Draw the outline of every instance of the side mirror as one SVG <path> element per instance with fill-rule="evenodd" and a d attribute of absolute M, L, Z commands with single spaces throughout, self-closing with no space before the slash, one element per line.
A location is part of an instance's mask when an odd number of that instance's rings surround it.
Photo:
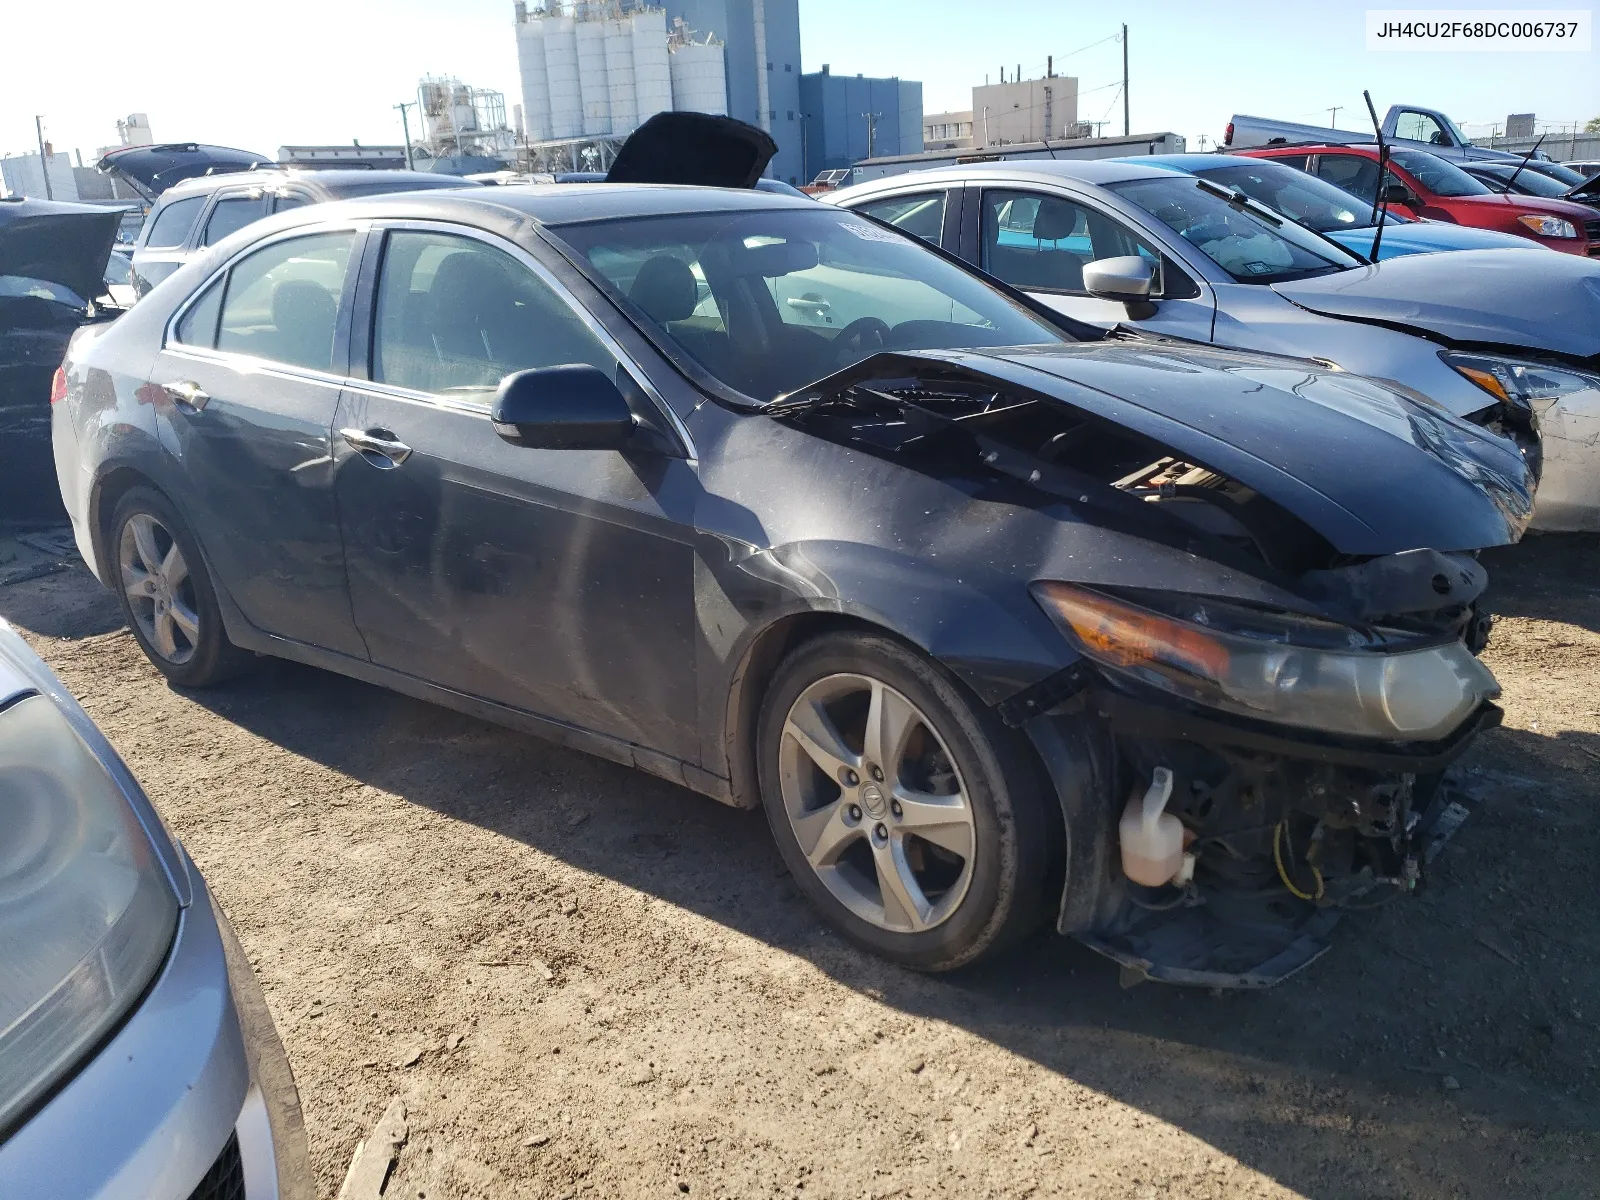
<path fill-rule="evenodd" d="M 491 409 L 491 421 L 497 434 L 511 444 L 544 449 L 622 449 L 633 440 L 636 428 L 634 415 L 614 381 L 603 371 L 589 364 L 566 364 L 521 371 L 505 377 L 499 384 Z"/>
<path fill-rule="evenodd" d="M 1154 285 L 1156 266 L 1144 256 L 1131 255 L 1100 259 L 1084 264 L 1082 274 L 1085 290 L 1094 297 L 1124 302 L 1131 318 L 1142 319 L 1154 315 L 1157 305 L 1149 298 Z"/>

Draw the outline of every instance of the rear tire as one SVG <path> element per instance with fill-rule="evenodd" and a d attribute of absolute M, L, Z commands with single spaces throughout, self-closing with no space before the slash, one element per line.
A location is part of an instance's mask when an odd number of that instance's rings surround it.
<path fill-rule="evenodd" d="M 149 487 L 134 487 L 121 497 L 112 515 L 106 544 L 114 577 L 112 583 L 131 632 L 152 664 L 176 686 L 201 689 L 237 676 L 252 666 L 255 658 L 227 640 L 214 588 L 196 540 L 167 497 Z"/>
<path fill-rule="evenodd" d="M 936 664 L 891 638 L 862 631 L 823 635 L 798 647 L 781 663 L 764 700 L 758 724 L 758 767 L 763 803 L 781 854 L 799 886 L 825 918 L 858 944 L 898 964 L 923 971 L 948 971 L 1000 953 L 1035 929 L 1044 913 L 1058 838 L 1039 766 L 1021 735 L 1007 727 Z"/>

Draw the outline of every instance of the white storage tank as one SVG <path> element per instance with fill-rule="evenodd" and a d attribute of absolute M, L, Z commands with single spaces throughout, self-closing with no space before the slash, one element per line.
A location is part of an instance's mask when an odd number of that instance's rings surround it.
<path fill-rule="evenodd" d="M 672 109 L 672 93 L 665 10 L 660 8 L 635 10 L 632 17 L 634 73 L 637 103 L 637 120 L 641 124 L 657 113 Z"/>
<path fill-rule="evenodd" d="M 573 17 L 554 15 L 544 17 L 544 47 L 552 138 L 574 138 L 582 135 L 584 114 L 579 79 L 575 26 Z"/>
<path fill-rule="evenodd" d="M 670 49 L 670 73 L 672 92 L 672 106 L 675 110 L 723 115 L 728 114 L 724 47 L 721 42 L 713 40 L 708 42 L 690 42 L 673 45 Z"/>
<path fill-rule="evenodd" d="M 578 77 L 583 108 L 583 134 L 590 136 L 611 133 L 610 105 L 605 46 L 605 21 L 601 19 L 580 19 L 577 23 L 575 33 L 578 68 Z"/>
<path fill-rule="evenodd" d="M 625 135 L 638 126 L 638 114 L 634 79 L 633 30 L 631 18 L 622 17 L 605 20 L 605 60 L 609 91 L 611 130 L 614 135 Z"/>

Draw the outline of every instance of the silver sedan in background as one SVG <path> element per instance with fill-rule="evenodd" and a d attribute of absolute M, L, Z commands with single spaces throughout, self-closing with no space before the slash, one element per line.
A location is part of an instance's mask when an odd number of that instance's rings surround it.
<path fill-rule="evenodd" d="M 104 737 L 44 663 L 0 620 L 0 1197 L 15 1200 L 312 1200 L 314 1192 L 296 1087 L 258 984 L 204 881 Z"/>

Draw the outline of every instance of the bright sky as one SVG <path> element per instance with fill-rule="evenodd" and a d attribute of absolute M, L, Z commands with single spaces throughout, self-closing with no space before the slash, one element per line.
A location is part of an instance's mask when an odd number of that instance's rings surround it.
<path fill-rule="evenodd" d="M 1533 111 L 1543 121 L 1581 121 L 1600 115 L 1600 37 L 1591 53 L 1374 53 L 1364 50 L 1363 4 L 1340 0 L 1314 4 L 1267 0 L 1126 0 L 1115 6 L 1068 0 L 1014 0 L 988 5 L 959 0 L 800 0 L 804 69 L 921 79 L 926 111 L 968 108 L 971 86 L 1021 64 L 1025 77 L 1042 74 L 1047 54 L 1055 54 L 1056 70 L 1080 78 L 1080 120 L 1109 120 L 1108 131 L 1121 132 L 1121 46 L 1111 38 L 1125 19 L 1129 26 L 1133 131 L 1175 130 L 1199 150 L 1201 133 L 1214 142 L 1233 111 L 1322 123 L 1336 104 L 1340 127 L 1362 128 L 1361 88 L 1370 88 L 1380 112 L 1397 100 L 1440 107 L 1463 125 L 1503 121 L 1507 113 Z M 2 0 L 5 63 L 0 69 L 0 154 L 34 150 L 33 114 L 45 114 L 47 136 L 58 149 L 92 151 L 116 140 L 114 120 L 133 111 L 148 112 L 156 139 L 216 142 L 271 154 L 282 144 L 336 142 L 398 143 L 400 122 L 392 104 L 412 97 L 422 73 L 450 74 L 519 99 L 511 0 L 116 0 Z M 1540 5 L 1497 0 L 1502 9 Z"/>

